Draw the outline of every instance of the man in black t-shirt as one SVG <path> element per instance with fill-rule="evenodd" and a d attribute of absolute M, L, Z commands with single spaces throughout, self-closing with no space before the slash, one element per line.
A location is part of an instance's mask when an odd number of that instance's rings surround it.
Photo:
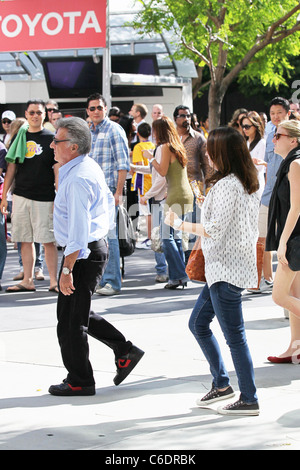
<path fill-rule="evenodd" d="M 57 291 L 57 251 L 53 229 L 53 203 L 55 196 L 55 188 L 58 177 L 58 165 L 54 159 L 54 154 L 50 146 L 53 139 L 53 133 L 43 128 L 43 122 L 45 118 L 45 103 L 41 100 L 33 100 L 28 102 L 25 114 L 29 127 L 26 133 L 26 148 L 24 148 L 25 158 L 17 158 L 14 163 L 9 163 L 5 177 L 1 207 L 1 212 L 6 214 L 7 206 L 6 194 L 15 179 L 12 218 L 12 241 L 21 243 L 21 251 L 24 273 L 23 281 L 19 284 L 8 288 L 6 292 L 35 291 L 33 279 L 35 257 L 34 242 L 43 243 L 45 251 L 45 258 L 50 278 L 50 291 Z"/>

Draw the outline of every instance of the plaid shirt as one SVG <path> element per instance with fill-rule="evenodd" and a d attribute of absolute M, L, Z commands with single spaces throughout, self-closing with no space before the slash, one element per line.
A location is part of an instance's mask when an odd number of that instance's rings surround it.
<path fill-rule="evenodd" d="M 106 116 L 96 127 L 91 129 L 92 139 L 92 147 L 89 156 L 93 158 L 100 166 L 104 172 L 106 183 L 110 189 L 115 189 L 117 186 L 119 169 L 130 171 L 128 143 L 125 132 L 120 125 L 112 121 Z"/>

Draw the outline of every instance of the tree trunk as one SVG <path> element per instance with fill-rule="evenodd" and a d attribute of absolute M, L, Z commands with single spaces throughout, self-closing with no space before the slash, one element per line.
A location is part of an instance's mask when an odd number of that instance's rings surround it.
<path fill-rule="evenodd" d="M 208 98 L 209 120 L 209 129 L 211 130 L 216 128 L 220 126 L 221 114 L 221 108 L 224 97 L 228 87 L 224 85 L 223 80 L 219 80 L 211 84 L 209 89 Z"/>
<path fill-rule="evenodd" d="M 212 130 L 219 126 L 220 124 L 221 110 L 221 106 L 222 100 L 220 96 L 220 86 L 217 84 L 212 84 L 212 82 L 209 89 L 208 98 L 209 120 L 209 129 Z"/>

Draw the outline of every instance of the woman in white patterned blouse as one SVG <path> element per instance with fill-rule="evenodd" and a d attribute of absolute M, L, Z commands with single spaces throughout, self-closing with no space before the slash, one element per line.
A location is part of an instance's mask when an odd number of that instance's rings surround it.
<path fill-rule="evenodd" d="M 256 245 L 258 234 L 258 221 L 259 199 L 256 192 L 259 186 L 257 172 L 243 136 L 231 127 L 221 127 L 210 132 L 207 142 L 207 151 L 216 171 L 209 181 L 213 186 L 210 190 L 202 207 L 202 224 L 196 224 L 179 221 L 174 213 L 168 212 L 165 222 L 181 230 L 201 236 L 201 241 L 205 262 L 206 283 L 195 305 L 189 323 L 190 328 L 209 363 L 213 379 L 212 390 L 196 402 L 201 406 L 234 396 L 234 392 L 230 384 L 228 375 L 217 340 L 210 328 L 211 321 L 216 316 L 229 346 L 240 389 L 240 399 L 234 403 L 217 409 L 220 414 L 259 415 L 259 409 L 252 361 L 246 338 L 243 318 L 241 293 L 243 289 L 257 286 Z"/>

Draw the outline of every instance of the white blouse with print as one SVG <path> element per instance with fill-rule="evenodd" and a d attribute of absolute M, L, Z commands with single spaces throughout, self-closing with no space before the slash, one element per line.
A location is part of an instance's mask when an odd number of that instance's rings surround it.
<path fill-rule="evenodd" d="M 258 279 L 256 263 L 256 244 L 258 236 L 258 221 L 259 199 L 257 193 L 249 195 L 244 189 L 240 181 L 234 174 L 230 174 L 217 182 L 209 191 L 202 207 L 202 222 L 205 230 L 209 237 L 201 237 L 201 244 L 205 260 L 205 274 L 208 287 L 217 282 L 224 281 L 242 288 L 250 288 L 257 287 Z"/>
<path fill-rule="evenodd" d="M 250 153 L 251 157 L 257 159 L 264 160 L 265 156 L 266 147 L 266 143 L 265 139 L 261 139 L 257 144 L 252 150 Z M 264 190 L 265 184 L 265 179 L 266 167 L 263 165 L 255 165 L 256 168 L 258 172 L 259 187 L 258 194 L 260 200 Z M 249 149 L 249 141 L 247 144 Z"/>

